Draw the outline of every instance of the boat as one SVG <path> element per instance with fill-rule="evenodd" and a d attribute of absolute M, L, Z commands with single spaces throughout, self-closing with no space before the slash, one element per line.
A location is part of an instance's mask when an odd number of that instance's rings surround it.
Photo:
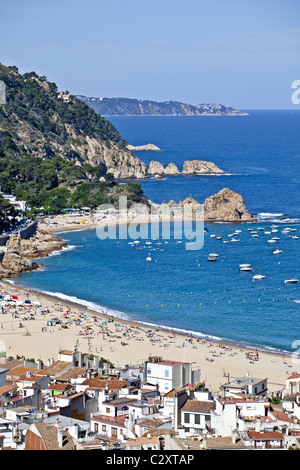
<path fill-rule="evenodd" d="M 219 255 L 215 253 L 211 253 L 210 252 L 209 257 L 218 257 Z"/>
<path fill-rule="evenodd" d="M 148 257 L 147 256 L 146 261 L 151 262 L 152 260 L 152 258 L 151 257 Z"/>
<path fill-rule="evenodd" d="M 207 258 L 207 261 L 216 261 L 217 260 L 217 256 L 212 256 L 210 254 Z"/>
<path fill-rule="evenodd" d="M 252 271 L 251 264 L 247 263 L 243 263 L 245 264 L 240 264 L 239 266 L 239 270 L 243 272 L 248 272 Z"/>
<path fill-rule="evenodd" d="M 294 284 L 298 283 L 298 279 L 288 279 L 290 280 L 285 280 L 284 283 L 287 284 Z"/>
<path fill-rule="evenodd" d="M 282 250 L 277 249 L 273 251 L 273 254 L 278 254 L 282 253 Z"/>
<path fill-rule="evenodd" d="M 259 275 L 257 274 L 253 276 L 253 279 L 260 279 L 258 280 L 265 278 L 265 276 L 263 275 Z"/>

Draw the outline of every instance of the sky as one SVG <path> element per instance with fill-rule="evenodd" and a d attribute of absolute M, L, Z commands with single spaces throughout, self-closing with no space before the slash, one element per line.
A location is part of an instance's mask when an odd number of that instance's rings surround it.
<path fill-rule="evenodd" d="M 56 83 L 59 88 L 72 94 L 100 97 L 121 97 L 162 101 L 175 100 L 191 104 L 218 103 L 240 109 L 299 109 L 300 105 L 292 104 L 292 82 L 300 79 L 300 0 L 127 0 L 0 0 L 0 62 L 5 65 L 16 65 L 21 73 L 33 71 Z"/>

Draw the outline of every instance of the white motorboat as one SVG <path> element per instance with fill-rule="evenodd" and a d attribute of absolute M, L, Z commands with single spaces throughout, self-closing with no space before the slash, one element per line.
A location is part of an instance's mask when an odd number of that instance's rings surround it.
<path fill-rule="evenodd" d="M 147 256 L 146 261 L 151 262 L 152 260 L 152 258 L 151 257 L 148 257 Z"/>
<path fill-rule="evenodd" d="M 276 254 L 274 255 L 282 253 L 282 250 L 277 249 L 273 251 L 273 254 Z"/>
<path fill-rule="evenodd" d="M 250 264 L 243 264 L 239 265 L 239 270 L 243 272 L 251 272 L 252 270 L 252 268 Z"/>
<path fill-rule="evenodd" d="M 263 275 L 259 275 L 257 274 L 253 276 L 253 279 L 258 279 L 259 280 L 265 278 L 265 276 Z"/>
<path fill-rule="evenodd" d="M 294 284 L 298 283 L 298 279 L 288 279 L 290 280 L 285 280 L 284 283 L 287 284 Z"/>

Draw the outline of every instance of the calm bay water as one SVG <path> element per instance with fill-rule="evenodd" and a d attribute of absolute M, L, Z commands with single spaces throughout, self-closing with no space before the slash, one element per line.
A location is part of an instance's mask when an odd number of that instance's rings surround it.
<path fill-rule="evenodd" d="M 190 195 L 200 202 L 225 186 L 242 194 L 250 212 L 260 214 L 261 220 L 255 224 L 206 224 L 204 247 L 197 251 L 186 251 L 184 240 L 178 240 L 172 231 L 170 240 L 154 240 L 148 245 L 143 239 L 139 245 L 129 244 L 130 240 L 99 240 L 94 229 L 61 234 L 71 248 L 42 260 L 45 270 L 21 275 L 16 282 L 28 287 L 84 302 L 91 308 L 104 309 L 111 313 L 151 324 L 157 324 L 232 341 L 290 351 L 294 349 L 293 343 L 300 335 L 297 329 L 300 307 L 300 277 L 299 269 L 300 217 L 299 173 L 300 167 L 300 113 L 288 111 L 252 111 L 248 117 L 121 117 L 109 118 L 125 139 L 133 145 L 152 143 L 160 147 L 163 152 L 140 152 L 136 153 L 146 164 L 155 159 L 166 165 L 173 161 L 181 171 L 184 160 L 200 159 L 212 161 L 226 171 L 233 172 L 232 176 L 187 176 L 169 177 L 163 180 L 148 179 L 142 183 L 145 193 L 155 202 L 174 200 L 179 201 Z M 239 272 L 240 263 L 251 263 L 253 272 Z M 219 255 L 216 262 L 207 262 L 207 255 L 213 251 Z M 299 279 L 299 283 L 287 285 L 284 280 L 294 278 Z M 262 280 L 253 280 L 253 274 L 265 275 Z M 249 229 L 257 230 L 257 237 L 253 237 Z M 273 243 L 267 242 L 274 236 L 279 238 Z M 153 258 L 150 263 L 145 260 L 149 255 Z M 273 254 L 274 249 L 280 249 L 280 254 Z M 292 231 L 281 233 L 288 226 Z"/>

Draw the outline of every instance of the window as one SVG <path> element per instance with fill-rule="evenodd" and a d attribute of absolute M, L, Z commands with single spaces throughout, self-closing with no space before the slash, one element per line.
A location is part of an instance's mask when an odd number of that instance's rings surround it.
<path fill-rule="evenodd" d="M 98 432 L 98 428 L 99 430 L 98 426 L 97 422 L 96 424 L 95 422 L 95 428 L 94 429 L 97 434 Z"/>
<path fill-rule="evenodd" d="M 194 423 L 199 425 L 200 423 L 200 415 L 199 414 L 195 414 L 194 417 Z"/>
<path fill-rule="evenodd" d="M 169 388 L 169 384 L 167 383 L 165 383 L 165 390 L 168 390 Z"/>
<path fill-rule="evenodd" d="M 165 370 L 165 377 L 169 377 L 169 370 Z"/>
<path fill-rule="evenodd" d="M 151 375 L 151 369 L 149 367 L 147 370 L 147 374 Z"/>
<path fill-rule="evenodd" d="M 110 414 L 110 408 L 108 407 L 106 407 L 106 413 L 109 414 Z"/>
<path fill-rule="evenodd" d="M 112 426 L 111 433 L 113 437 L 117 437 L 117 428 L 113 427 Z"/>
<path fill-rule="evenodd" d="M 106 432 L 106 425 L 102 425 L 102 431 L 105 432 Z"/>
<path fill-rule="evenodd" d="M 189 413 L 185 413 L 184 416 L 184 423 L 190 423 L 190 417 Z"/>

